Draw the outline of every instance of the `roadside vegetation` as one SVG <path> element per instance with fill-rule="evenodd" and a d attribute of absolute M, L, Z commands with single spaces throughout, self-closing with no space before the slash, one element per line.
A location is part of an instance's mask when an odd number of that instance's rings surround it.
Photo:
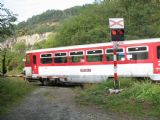
<path fill-rule="evenodd" d="M 19 74 L 21 73 L 24 66 L 24 64 L 23 60 L 25 57 L 25 51 L 26 51 L 28 46 L 24 45 L 26 44 L 22 42 L 20 42 L 16 44 L 11 48 L 13 49 L 4 49 L 2 53 L 0 53 L 0 74 L 2 71 L 2 61 L 3 55 L 4 53 L 6 57 L 4 58 L 6 58 L 5 63 L 7 71 L 7 74 L 13 73 L 14 74 Z"/>
<path fill-rule="evenodd" d="M 27 94 L 33 90 L 34 90 L 35 87 L 22 79 L 16 78 L 12 79 L 4 78 L 5 79 L 1 78 L 0 79 L 0 114 L 2 114 L 6 112 L 13 106 L 19 103 L 23 97 Z"/>
<path fill-rule="evenodd" d="M 143 117 L 152 116 L 160 118 L 160 86 L 156 84 L 153 84 L 147 80 L 145 81 L 138 81 L 134 78 L 122 78 L 120 79 L 121 83 L 121 87 L 123 90 L 121 93 L 117 94 L 110 94 L 109 92 L 109 88 L 113 88 L 113 82 L 111 79 L 101 84 L 93 85 L 88 85 L 84 87 L 84 90 L 82 90 L 76 100 L 77 100 L 77 102 L 84 105 L 91 104 L 95 104 L 99 106 L 108 111 L 116 112 L 121 114 L 135 115 Z"/>

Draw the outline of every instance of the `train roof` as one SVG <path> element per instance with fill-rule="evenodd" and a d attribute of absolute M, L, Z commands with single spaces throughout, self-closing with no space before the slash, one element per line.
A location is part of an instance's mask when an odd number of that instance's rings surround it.
<path fill-rule="evenodd" d="M 98 43 L 92 44 L 78 45 L 69 46 L 59 47 L 52 48 L 40 49 L 34 50 L 26 51 L 26 53 L 31 53 L 40 52 L 44 52 L 58 50 L 65 50 L 72 49 L 85 48 L 100 47 L 105 46 L 109 46 L 113 45 L 113 42 L 107 42 L 105 43 Z M 149 43 L 156 42 L 160 42 L 160 38 L 152 38 L 150 39 L 133 40 L 130 40 L 126 41 L 128 40 L 120 42 L 120 46 L 121 45 L 125 44 L 124 45 L 130 44 Z"/>

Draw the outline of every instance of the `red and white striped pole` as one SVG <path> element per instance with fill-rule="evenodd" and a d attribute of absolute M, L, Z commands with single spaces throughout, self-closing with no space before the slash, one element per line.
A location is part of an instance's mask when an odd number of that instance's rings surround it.
<path fill-rule="evenodd" d="M 117 70 L 117 52 L 118 42 L 116 41 L 117 42 L 113 42 L 113 52 L 114 66 L 114 89 L 119 89 L 120 84 L 118 79 Z"/>
<path fill-rule="evenodd" d="M 118 79 L 117 68 L 117 60 L 118 62 L 117 57 L 118 40 L 119 41 L 124 41 L 124 19 L 122 18 L 109 18 L 109 27 L 111 30 L 111 39 L 113 42 L 113 52 L 114 68 L 114 89 L 116 90 L 113 90 L 116 94 L 118 89 L 119 89 L 120 85 L 120 83 Z M 111 88 L 111 90 L 110 93 L 112 90 Z M 119 90 L 118 92 L 120 92 Z"/>

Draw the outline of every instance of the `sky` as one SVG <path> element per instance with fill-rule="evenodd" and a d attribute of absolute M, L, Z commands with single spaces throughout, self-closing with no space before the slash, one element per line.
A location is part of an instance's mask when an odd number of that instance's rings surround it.
<path fill-rule="evenodd" d="M 34 15 L 37 15 L 42 13 L 49 9 L 62 10 L 69 8 L 74 6 L 87 4 L 92 3 L 96 0 L 0 0 L 0 2 L 4 4 L 4 7 L 10 9 L 13 13 L 18 15 L 17 18 L 18 18 L 18 22 L 25 21 L 29 18 L 30 18 Z"/>

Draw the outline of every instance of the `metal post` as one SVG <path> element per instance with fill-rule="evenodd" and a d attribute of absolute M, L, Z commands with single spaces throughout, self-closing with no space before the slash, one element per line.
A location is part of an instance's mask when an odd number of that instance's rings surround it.
<path fill-rule="evenodd" d="M 114 62 L 114 89 L 119 89 L 120 84 L 118 79 L 117 70 L 117 50 L 118 42 L 114 42 L 113 45 L 113 54 L 114 58 L 113 56 Z"/>

